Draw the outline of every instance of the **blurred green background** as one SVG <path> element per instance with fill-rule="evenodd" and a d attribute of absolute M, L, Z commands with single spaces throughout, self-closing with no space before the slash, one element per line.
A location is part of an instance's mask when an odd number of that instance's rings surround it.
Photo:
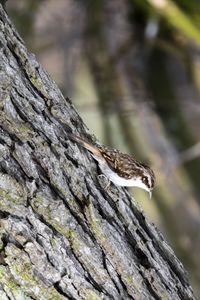
<path fill-rule="evenodd" d="M 120 149 L 151 165 L 156 174 L 157 183 L 151 202 L 145 192 L 136 188 L 131 190 L 138 203 L 144 210 L 149 219 L 159 227 L 188 271 L 196 295 L 200 295 L 200 94 L 200 0 L 194 0 L 81 0 L 7 0 L 7 11 L 31 52 L 35 53 L 38 59 L 62 89 L 64 95 L 70 97 L 76 108 L 90 130 L 103 143 Z"/>

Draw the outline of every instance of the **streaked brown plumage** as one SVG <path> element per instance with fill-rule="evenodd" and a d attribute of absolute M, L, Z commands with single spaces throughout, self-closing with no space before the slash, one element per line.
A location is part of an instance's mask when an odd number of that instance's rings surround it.
<path fill-rule="evenodd" d="M 91 152 L 93 157 L 97 160 L 102 171 L 111 181 L 117 185 L 126 186 L 136 186 L 142 188 L 146 190 L 151 194 L 152 189 L 154 188 L 155 182 L 155 177 L 154 173 L 151 168 L 144 164 L 138 161 L 130 155 L 122 153 L 116 149 L 111 149 L 105 146 L 99 145 L 82 137 L 70 133 L 70 138 Z"/>

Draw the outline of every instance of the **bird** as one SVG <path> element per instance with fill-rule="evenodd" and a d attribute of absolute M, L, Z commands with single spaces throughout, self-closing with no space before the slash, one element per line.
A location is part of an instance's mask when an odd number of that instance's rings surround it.
<path fill-rule="evenodd" d="M 150 167 L 145 164 L 138 161 L 130 155 L 123 153 L 116 149 L 107 147 L 103 145 L 100 145 L 93 141 L 90 141 L 88 138 L 71 133 L 69 135 L 70 139 L 83 147 L 88 150 L 96 161 L 97 161 L 102 172 L 111 182 L 118 186 L 131 187 L 138 187 L 148 192 L 151 199 L 152 191 L 155 185 L 155 176 L 153 171 Z"/>

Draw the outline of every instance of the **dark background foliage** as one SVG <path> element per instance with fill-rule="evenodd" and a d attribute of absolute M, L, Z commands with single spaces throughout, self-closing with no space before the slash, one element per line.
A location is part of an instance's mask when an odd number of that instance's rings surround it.
<path fill-rule="evenodd" d="M 146 193 L 136 189 L 132 191 L 140 206 L 144 207 L 145 212 L 154 223 L 160 228 L 187 269 L 196 292 L 200 294 L 199 286 L 200 280 L 200 262 L 199 258 L 200 242 L 200 129 L 200 46 L 200 2 L 193 0 L 123 0 L 96 1 L 52 0 L 8 0 L 7 11 L 27 44 L 30 51 L 36 54 L 40 61 L 59 85 L 66 96 L 70 97 L 89 129 L 103 143 L 133 154 L 139 159 L 150 164 L 155 171 L 157 179 L 156 189 L 153 195 L 153 201 L 149 201 Z"/>

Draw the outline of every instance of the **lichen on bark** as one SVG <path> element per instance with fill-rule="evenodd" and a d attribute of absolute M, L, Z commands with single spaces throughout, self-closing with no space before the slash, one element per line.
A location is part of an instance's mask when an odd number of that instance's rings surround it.
<path fill-rule="evenodd" d="M 55 84 L 37 61 L 34 55 L 29 53 L 1 6 L 0 7 L 0 177 L 0 234 L 1 240 L 0 249 L 0 296 L 4 299 L 77 299 L 175 299 L 194 299 L 193 293 L 182 265 L 157 229 L 148 221 L 125 189 L 112 186 L 107 192 L 98 178 L 99 171 L 97 165 L 89 154 L 70 141 L 67 134 L 71 131 L 85 134 L 86 128 L 69 100 L 65 99 Z"/>

